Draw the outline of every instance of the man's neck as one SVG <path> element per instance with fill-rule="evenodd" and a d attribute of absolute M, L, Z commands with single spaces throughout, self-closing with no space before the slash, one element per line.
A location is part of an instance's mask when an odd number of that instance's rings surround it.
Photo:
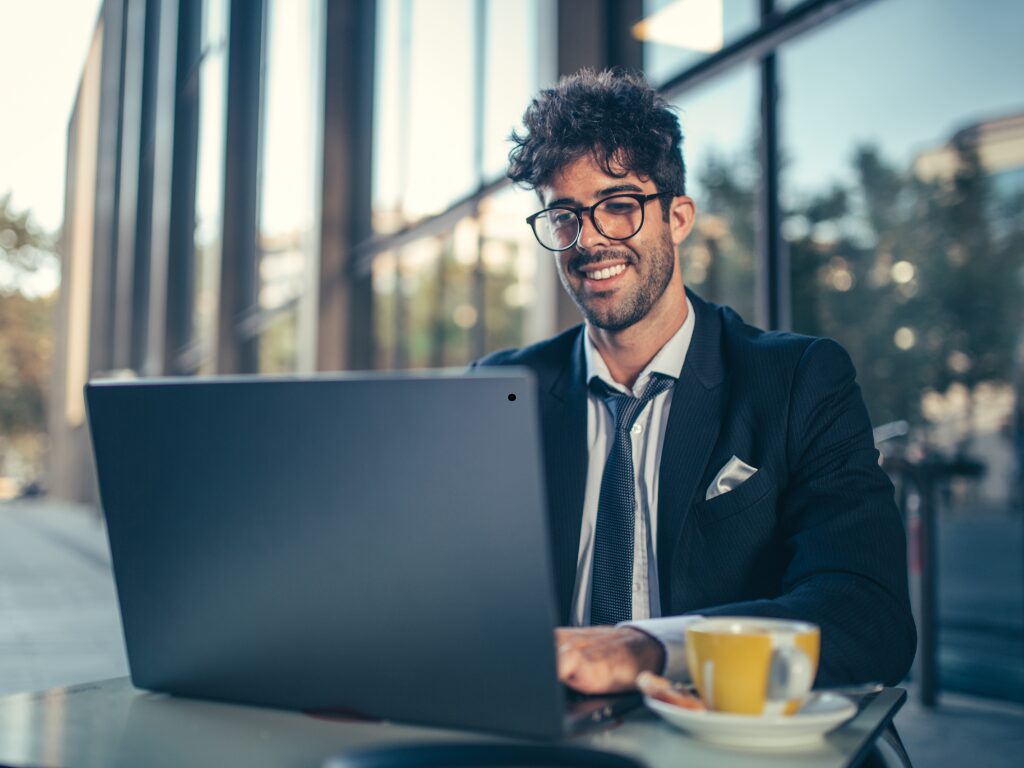
<path fill-rule="evenodd" d="M 659 302 L 645 318 L 629 327 L 618 331 L 611 331 L 588 324 L 587 330 L 594 345 L 599 352 L 615 382 L 631 389 L 642 371 L 680 328 L 687 319 L 688 308 L 685 293 L 681 292 L 682 296 L 680 301 Z"/>

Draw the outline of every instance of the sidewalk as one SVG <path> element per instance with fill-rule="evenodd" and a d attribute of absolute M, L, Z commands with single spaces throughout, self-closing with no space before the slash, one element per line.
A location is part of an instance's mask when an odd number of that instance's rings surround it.
<path fill-rule="evenodd" d="M 50 501 L 0 503 L 0 695 L 126 675 L 127 667 L 104 527 L 92 509 Z M 931 711 L 921 707 L 911 684 L 908 702 L 895 720 L 915 766 L 1017 766 L 1024 751 L 1024 707 L 948 693 L 941 695 L 941 706 Z"/>
<path fill-rule="evenodd" d="M 128 674 L 104 526 L 92 509 L 59 503 L 33 501 L 0 503 L 0 694 L 41 689 Z"/>

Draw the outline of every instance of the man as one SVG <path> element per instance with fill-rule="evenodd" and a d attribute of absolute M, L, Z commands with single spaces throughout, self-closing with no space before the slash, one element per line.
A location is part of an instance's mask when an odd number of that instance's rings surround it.
<path fill-rule="evenodd" d="M 541 93 L 524 114 L 525 133 L 514 134 L 508 174 L 513 181 L 536 190 L 543 209 L 528 219 L 540 244 L 554 253 L 561 281 L 587 322 L 531 347 L 494 353 L 477 364 L 532 367 L 539 385 L 552 542 L 562 622 L 572 628 L 557 630 L 559 677 L 572 687 L 588 693 L 629 689 L 642 669 L 685 678 L 685 626 L 697 615 L 754 615 L 808 620 L 822 627 L 818 685 L 902 680 L 914 655 L 915 631 L 908 603 L 904 534 L 889 481 L 878 465 L 870 425 L 849 357 L 835 341 L 750 328 L 732 309 L 706 303 L 685 288 L 675 254 L 695 225 L 695 205 L 685 193 L 680 127 L 674 113 L 639 76 L 584 71 Z"/>

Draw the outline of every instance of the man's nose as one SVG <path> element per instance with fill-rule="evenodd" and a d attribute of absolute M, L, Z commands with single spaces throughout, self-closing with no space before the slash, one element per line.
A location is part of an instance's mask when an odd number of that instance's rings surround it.
<path fill-rule="evenodd" d="M 576 246 L 579 251 L 591 251 L 597 247 L 607 247 L 611 245 L 611 241 L 597 229 L 590 215 L 583 213 L 582 218 L 581 231 Z"/>

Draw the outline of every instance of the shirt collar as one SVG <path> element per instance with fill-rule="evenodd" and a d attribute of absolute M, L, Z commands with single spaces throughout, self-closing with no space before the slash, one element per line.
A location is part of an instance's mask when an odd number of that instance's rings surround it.
<path fill-rule="evenodd" d="M 677 331 L 663 346 L 640 374 L 635 383 L 633 392 L 614 381 L 603 358 L 590 337 L 588 330 L 584 329 L 584 353 L 586 369 L 586 379 L 588 383 L 595 377 L 600 379 L 611 388 L 630 395 L 643 390 L 651 373 L 659 373 L 676 379 L 681 371 L 693 336 L 695 325 L 695 310 L 687 296 L 687 318 Z"/>

